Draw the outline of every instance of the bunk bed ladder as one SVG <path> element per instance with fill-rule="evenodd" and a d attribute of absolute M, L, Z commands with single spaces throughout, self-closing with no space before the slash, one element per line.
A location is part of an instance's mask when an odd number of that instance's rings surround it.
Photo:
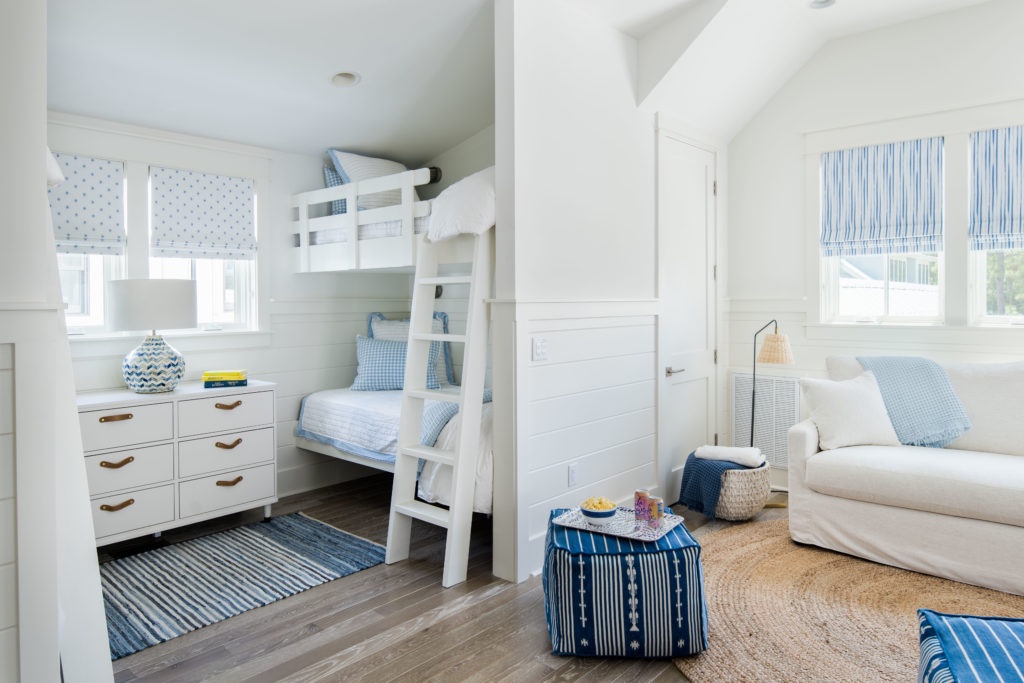
<path fill-rule="evenodd" d="M 406 358 L 405 381 L 387 541 L 386 562 L 390 564 L 408 558 L 410 547 L 412 520 L 417 519 L 447 529 L 442 585 L 446 588 L 466 580 L 486 365 L 488 325 L 486 301 L 491 286 L 493 230 L 489 230 L 480 235 L 463 235 L 452 239 L 469 243 L 472 247 L 470 273 L 462 275 L 438 275 L 442 256 L 454 250 L 448 240 L 435 244 L 419 236 L 410 320 L 410 334 Z M 427 389 L 425 385 L 430 343 L 445 341 L 464 344 L 462 381 L 457 393 Z M 461 420 L 454 450 L 445 450 L 420 444 L 425 404 L 428 400 L 450 401 L 458 404 Z M 432 334 L 435 286 L 447 284 L 468 284 L 466 334 Z M 418 466 L 420 458 L 452 466 L 452 490 L 448 509 L 416 499 Z M 461 258 L 443 263 L 467 261 Z"/>

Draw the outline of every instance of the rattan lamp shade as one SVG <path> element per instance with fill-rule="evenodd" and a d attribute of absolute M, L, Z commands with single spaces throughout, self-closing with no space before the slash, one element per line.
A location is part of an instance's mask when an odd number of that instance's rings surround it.
<path fill-rule="evenodd" d="M 761 348 L 755 361 L 759 363 L 776 364 L 794 364 L 795 362 L 787 335 L 776 333 L 768 333 L 763 339 Z"/>

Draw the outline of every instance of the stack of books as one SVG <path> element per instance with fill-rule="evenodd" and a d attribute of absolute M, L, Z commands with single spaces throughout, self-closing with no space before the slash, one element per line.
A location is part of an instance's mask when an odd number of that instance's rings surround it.
<path fill-rule="evenodd" d="M 234 387 L 247 385 L 247 375 L 246 370 L 222 370 L 220 371 L 207 371 L 203 373 L 202 378 L 205 388 Z"/>

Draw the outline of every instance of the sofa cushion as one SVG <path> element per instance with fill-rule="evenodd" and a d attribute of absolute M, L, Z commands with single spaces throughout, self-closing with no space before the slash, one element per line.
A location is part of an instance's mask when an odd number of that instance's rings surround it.
<path fill-rule="evenodd" d="M 1015 525 L 1024 527 L 1024 506 L 1020 502 L 1024 497 L 1024 458 L 1003 454 L 907 446 L 856 446 L 819 452 L 806 461 L 805 481 L 808 488 L 823 494 L 866 502 Z"/>
<path fill-rule="evenodd" d="M 899 445 L 899 440 L 890 420 L 877 383 L 873 374 L 869 372 L 864 372 L 853 378 L 841 381 L 806 378 L 800 379 L 802 394 L 808 405 L 810 417 L 818 428 L 820 448 L 824 450 L 857 445 Z"/>
<path fill-rule="evenodd" d="M 961 363 L 944 365 L 951 383 L 968 415 L 972 428 L 950 444 L 948 448 L 1020 455 L 1024 455 L 1024 420 L 1020 419 L 1024 403 L 1024 362 L 1006 363 Z M 836 356 L 826 357 L 826 366 L 830 379 L 845 380 L 859 375 L 864 370 L 854 356 Z"/>
<path fill-rule="evenodd" d="M 972 428 L 950 444 L 949 448 L 1024 455 L 1024 420 L 1021 416 L 1024 409 L 1024 362 L 1009 363 L 987 364 L 974 363 L 952 364 L 945 366 L 951 382 L 966 410 L 971 421 Z"/>

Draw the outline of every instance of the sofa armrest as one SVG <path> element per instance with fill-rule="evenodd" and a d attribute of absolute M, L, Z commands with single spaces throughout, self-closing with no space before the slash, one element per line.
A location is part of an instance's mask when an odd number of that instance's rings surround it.
<path fill-rule="evenodd" d="M 819 434 L 815 424 L 812 420 L 806 419 L 791 427 L 787 434 L 788 475 L 791 494 L 797 489 L 802 488 L 804 479 L 806 461 L 819 451 Z"/>

